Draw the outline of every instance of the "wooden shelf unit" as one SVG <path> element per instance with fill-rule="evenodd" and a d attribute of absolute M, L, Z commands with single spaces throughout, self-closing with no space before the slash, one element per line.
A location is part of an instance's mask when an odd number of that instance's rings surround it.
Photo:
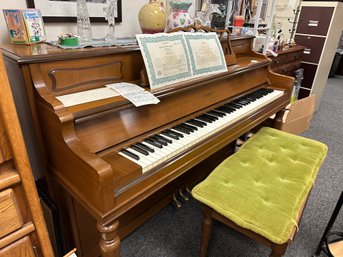
<path fill-rule="evenodd" d="M 0 54 L 0 79 L 2 82 L 0 88 L 0 257 L 18 256 L 33 257 L 42 256 L 47 257 L 54 256 L 47 231 L 33 177 L 16 111 L 12 95 L 2 57 Z"/>

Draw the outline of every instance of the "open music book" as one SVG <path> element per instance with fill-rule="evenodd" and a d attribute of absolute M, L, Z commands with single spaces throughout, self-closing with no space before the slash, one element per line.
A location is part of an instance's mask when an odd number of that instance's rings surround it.
<path fill-rule="evenodd" d="M 135 35 L 140 46 L 147 72 L 151 89 L 155 89 L 193 78 L 201 76 L 219 73 L 228 71 L 223 51 L 220 42 L 216 33 L 201 33 L 181 32 L 168 34 L 163 33 L 157 34 L 145 34 Z"/>

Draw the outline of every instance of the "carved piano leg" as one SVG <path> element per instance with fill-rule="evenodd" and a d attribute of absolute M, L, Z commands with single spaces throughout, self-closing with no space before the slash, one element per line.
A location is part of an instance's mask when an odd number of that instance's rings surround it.
<path fill-rule="evenodd" d="M 285 108 L 276 113 L 276 115 L 273 122 L 273 127 L 280 130 L 282 126 L 283 122 L 283 117 L 286 110 Z"/>
<path fill-rule="evenodd" d="M 101 234 L 99 245 L 100 245 L 101 256 L 104 257 L 120 257 L 120 240 L 118 232 L 119 222 L 120 221 L 115 221 L 114 223 L 106 226 L 99 223 L 97 224 L 97 228 L 98 230 Z"/>

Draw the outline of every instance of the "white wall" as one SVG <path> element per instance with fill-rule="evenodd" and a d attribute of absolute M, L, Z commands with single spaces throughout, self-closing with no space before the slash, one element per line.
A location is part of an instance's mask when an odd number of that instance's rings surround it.
<path fill-rule="evenodd" d="M 133 36 L 136 34 L 141 32 L 138 21 L 138 14 L 140 9 L 144 4 L 148 3 L 148 0 L 122 0 L 122 18 L 123 22 L 116 25 L 116 33 L 118 37 L 122 37 Z M 76 23 L 45 23 L 45 26 L 48 37 L 48 40 L 55 40 L 60 33 L 76 32 Z M 26 0 L 0 0 L 0 9 L 23 9 L 27 8 L 26 4 Z M 93 37 L 97 38 L 104 37 L 107 33 L 107 23 L 92 23 Z M 10 41 L 5 21 L 1 10 L 0 17 L 0 44 Z"/>

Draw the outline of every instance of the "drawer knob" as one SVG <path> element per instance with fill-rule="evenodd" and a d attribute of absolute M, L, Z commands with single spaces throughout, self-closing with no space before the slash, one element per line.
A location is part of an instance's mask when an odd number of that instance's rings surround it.
<path fill-rule="evenodd" d="M 311 54 L 311 49 L 309 48 L 305 48 L 303 53 L 308 55 Z"/>
<path fill-rule="evenodd" d="M 308 22 L 308 26 L 311 27 L 317 27 L 319 25 L 319 21 L 313 20 L 309 20 Z"/>

